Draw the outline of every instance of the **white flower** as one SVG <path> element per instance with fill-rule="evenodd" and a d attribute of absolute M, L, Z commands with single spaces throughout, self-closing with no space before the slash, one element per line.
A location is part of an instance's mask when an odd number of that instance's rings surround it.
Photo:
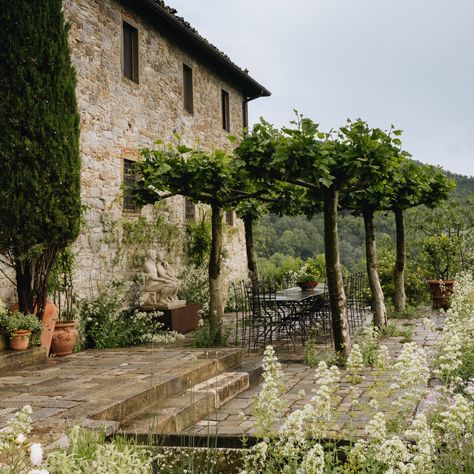
<path fill-rule="evenodd" d="M 297 474 L 324 474 L 324 466 L 325 462 L 324 457 L 324 453 L 323 449 L 320 444 L 317 444 L 309 450 L 304 457 L 300 466 L 297 471 Z"/>
<path fill-rule="evenodd" d="M 42 446 L 38 443 L 33 443 L 30 448 L 30 458 L 31 464 L 35 466 L 39 466 L 42 462 L 43 458 L 43 451 Z"/>
<path fill-rule="evenodd" d="M 26 441 L 26 437 L 25 434 L 21 433 L 19 433 L 15 441 L 18 444 L 22 444 Z"/>
<path fill-rule="evenodd" d="M 49 474 L 49 471 L 48 471 L 44 469 L 36 469 L 28 471 L 28 474 Z"/>
<path fill-rule="evenodd" d="M 358 344 L 354 344 L 347 360 L 346 364 L 346 368 L 349 373 L 356 374 L 360 372 L 364 368 L 364 363 L 362 354 L 360 346 Z"/>

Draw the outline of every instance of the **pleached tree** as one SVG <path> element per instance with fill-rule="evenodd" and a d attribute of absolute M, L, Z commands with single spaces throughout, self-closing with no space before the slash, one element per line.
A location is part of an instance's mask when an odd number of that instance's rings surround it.
<path fill-rule="evenodd" d="M 164 145 L 159 142 L 157 148 L 140 150 L 142 159 L 136 165 L 138 180 L 133 189 L 137 202 L 141 204 L 149 204 L 169 198 L 176 195 L 180 195 L 210 206 L 212 231 L 209 267 L 210 312 L 209 316 L 211 339 L 216 346 L 222 343 L 222 324 L 223 310 L 222 277 L 223 227 L 223 211 L 236 208 L 241 202 L 250 199 L 255 199 L 265 194 L 265 190 L 258 187 L 258 181 L 247 172 L 239 161 L 223 150 L 215 150 L 211 152 L 189 148 L 181 144 L 175 145 Z"/>
<path fill-rule="evenodd" d="M 336 132 L 325 133 L 320 131 L 318 125 L 309 119 L 297 115 L 297 120 L 289 127 L 279 131 L 263 120 L 258 123 L 242 140 L 236 151 L 237 156 L 244 161 L 249 172 L 268 180 L 274 180 L 300 187 L 306 190 L 305 198 L 302 205 L 308 215 L 322 209 L 324 217 L 324 232 L 326 272 L 331 311 L 335 348 L 344 360 L 351 351 L 351 341 L 349 329 L 347 305 L 340 259 L 338 223 L 341 193 L 354 192 L 369 188 L 375 172 L 381 181 L 389 172 L 387 165 L 387 155 L 380 149 L 384 146 L 376 136 L 372 136 L 368 125 L 360 120 L 348 121 L 347 125 Z M 361 152 L 355 136 L 364 136 L 367 142 L 365 154 Z"/>
<path fill-rule="evenodd" d="M 69 56 L 68 30 L 63 17 L 61 0 L 34 1 L 20 0 L 12 2 L 3 2 L 0 11 L 0 26 L 2 33 L 2 44 L 0 50 L 0 249 L 1 261 L 14 269 L 20 310 L 29 313 L 36 311 L 41 318 L 46 304 L 48 275 L 58 253 L 78 236 L 81 208 L 80 195 L 79 117 L 75 94 L 75 73 Z"/>
<path fill-rule="evenodd" d="M 406 308 L 405 276 L 406 256 L 406 241 L 405 210 L 422 205 L 433 208 L 438 206 L 449 197 L 450 192 L 454 187 L 454 182 L 445 175 L 441 168 L 428 165 L 422 165 L 410 160 L 406 159 L 402 161 L 393 186 L 393 191 L 388 209 L 394 212 L 396 227 L 396 260 L 394 270 L 394 285 L 395 289 L 394 300 L 395 311 L 402 314 Z"/>
<path fill-rule="evenodd" d="M 401 162 L 408 154 L 400 149 L 401 142 L 399 138 L 401 131 L 392 129 L 388 132 L 377 128 L 371 129 L 366 126 L 362 126 L 346 130 L 345 136 L 349 138 L 354 156 L 364 157 L 370 154 L 377 154 L 380 160 L 385 163 L 383 174 L 379 168 L 368 168 L 366 172 L 369 185 L 364 188 L 343 193 L 341 197 L 341 204 L 343 208 L 351 210 L 355 215 L 360 215 L 364 219 L 366 264 L 368 279 L 372 297 L 372 308 L 374 316 L 374 325 L 381 327 L 387 325 L 387 314 L 384 295 L 378 271 L 375 217 L 376 211 L 386 211 L 395 201 L 397 183 Z"/>

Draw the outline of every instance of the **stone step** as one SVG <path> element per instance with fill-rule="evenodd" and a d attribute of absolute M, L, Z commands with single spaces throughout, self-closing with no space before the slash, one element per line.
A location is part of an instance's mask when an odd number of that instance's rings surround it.
<path fill-rule="evenodd" d="M 185 393 L 187 389 L 219 375 L 223 372 L 231 370 L 240 365 L 242 361 L 242 350 L 236 348 L 235 350 L 217 351 L 213 350 L 207 351 L 185 366 L 179 369 L 171 368 L 159 374 L 159 378 L 144 381 L 137 383 L 121 385 L 120 390 L 112 394 L 106 393 L 103 400 L 96 400 L 94 405 L 88 411 L 87 417 L 96 420 L 103 420 L 121 422 L 137 416 L 153 407 L 164 404 L 168 400 Z"/>
<path fill-rule="evenodd" d="M 0 372 L 3 374 L 35 365 L 42 365 L 47 363 L 47 356 L 44 348 L 36 347 L 22 351 L 11 351 L 9 350 L 0 352 Z"/>
<path fill-rule="evenodd" d="M 138 416 L 125 420 L 121 426 L 121 431 L 130 434 L 179 433 L 214 412 L 221 406 L 242 392 L 249 388 L 249 374 L 243 371 L 222 373 L 203 382 L 196 384 L 181 395 L 170 397 L 150 409 L 143 412 Z"/>

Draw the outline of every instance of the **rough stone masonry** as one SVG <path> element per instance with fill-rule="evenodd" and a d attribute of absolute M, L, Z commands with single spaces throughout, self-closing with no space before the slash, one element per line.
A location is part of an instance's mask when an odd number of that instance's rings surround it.
<path fill-rule="evenodd" d="M 204 148 L 229 147 L 228 134 L 240 134 L 244 126 L 244 104 L 250 93 L 239 82 L 207 60 L 195 46 L 191 47 L 158 24 L 151 15 L 145 14 L 136 5 L 154 3 L 149 1 L 121 2 L 110 0 L 65 0 L 63 6 L 66 19 L 70 24 L 70 40 L 71 56 L 77 72 L 77 98 L 81 117 L 82 199 L 85 209 L 83 230 L 74 246 L 74 251 L 78 256 L 75 271 L 75 288 L 81 296 L 89 296 L 115 279 L 128 278 L 126 260 L 118 263 L 114 257 L 117 251 L 116 242 L 107 234 L 108 223 L 125 218 L 136 219 L 137 215 L 124 215 L 122 192 L 124 160 L 137 160 L 139 147 L 151 146 L 156 139 L 171 141 L 176 131 L 188 145 L 198 144 Z M 138 83 L 126 78 L 123 72 L 124 48 L 123 35 L 124 21 L 138 30 Z M 226 264 L 236 275 L 244 273 L 246 262 L 242 224 L 236 220 L 236 230 L 229 232 L 226 241 L 227 255 Z M 185 110 L 183 96 L 183 63 L 192 68 L 193 80 L 193 114 Z M 184 222 L 184 198 L 176 197 L 170 203 L 169 219 L 179 224 Z M 229 93 L 230 132 L 224 130 L 222 122 L 222 89 Z M 0 275 L 0 297 L 6 300 L 15 299 L 13 285 Z M 195 31 L 179 17 L 174 17 L 182 24 L 178 27 L 197 35 Z M 164 9 L 171 14 L 175 12 L 156 0 L 155 9 Z M 215 48 L 216 54 L 233 63 Z M 243 77 L 246 72 L 238 69 Z"/>

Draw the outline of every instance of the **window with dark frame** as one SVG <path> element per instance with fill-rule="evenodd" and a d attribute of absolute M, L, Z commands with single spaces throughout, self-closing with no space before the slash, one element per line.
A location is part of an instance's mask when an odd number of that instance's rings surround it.
<path fill-rule="evenodd" d="M 193 81 L 192 68 L 183 63 L 183 89 L 184 105 L 184 109 L 191 114 L 193 114 Z"/>
<path fill-rule="evenodd" d="M 222 90 L 221 96 L 222 110 L 222 128 L 227 131 L 229 132 L 230 130 L 230 120 L 229 99 L 229 94 L 226 90 Z"/>
<path fill-rule="evenodd" d="M 137 84 L 139 81 L 138 52 L 138 31 L 136 28 L 124 21 L 123 24 L 123 75 Z"/>
<path fill-rule="evenodd" d="M 185 199 L 185 220 L 188 222 L 194 222 L 196 219 L 196 207 L 195 203 L 190 200 L 186 198 Z"/>
<path fill-rule="evenodd" d="M 234 211 L 230 210 L 232 211 L 226 211 L 226 215 L 225 216 L 226 220 L 226 224 L 229 226 L 233 226 L 234 224 Z"/>
<path fill-rule="evenodd" d="M 139 213 L 140 209 L 136 204 L 134 200 L 133 195 L 131 192 L 130 187 L 134 185 L 137 179 L 137 176 L 134 167 L 135 163 L 133 160 L 123 159 L 123 182 L 124 186 L 123 191 L 123 212 L 128 213 Z"/>

